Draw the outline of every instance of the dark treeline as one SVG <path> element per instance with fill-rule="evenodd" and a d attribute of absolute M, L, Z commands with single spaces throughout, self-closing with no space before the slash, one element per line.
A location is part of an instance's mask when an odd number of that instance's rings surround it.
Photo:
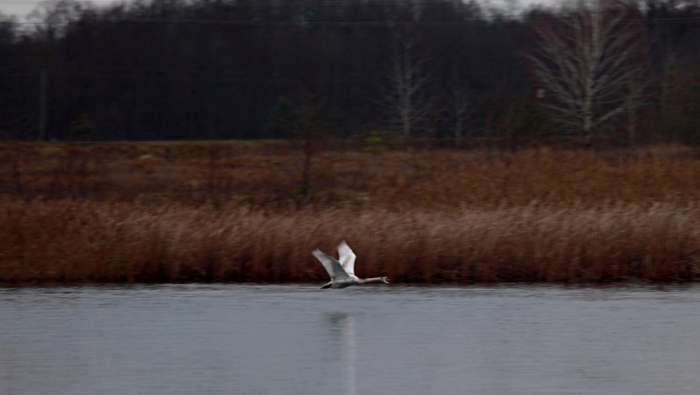
<path fill-rule="evenodd" d="M 564 133 L 534 99 L 537 86 L 526 57 L 533 49 L 533 27 L 564 11 L 540 8 L 517 14 L 485 8 L 478 3 L 449 0 L 198 0 L 155 0 L 99 7 L 64 0 L 41 5 L 33 25 L 0 16 L 0 131 L 6 138 L 71 140 L 241 139 L 289 137 L 291 123 L 313 118 L 332 134 L 345 137 L 368 131 L 393 131 L 413 136 L 460 137 L 490 137 L 514 135 L 522 128 L 537 130 L 538 135 Z M 700 2 L 693 0 L 648 0 L 633 5 L 644 17 L 638 25 L 645 37 L 645 67 L 644 106 L 635 107 L 640 119 L 637 141 L 661 139 L 700 143 Z M 412 93 L 410 111 L 405 108 L 401 80 Z M 614 136 L 621 121 L 612 121 L 601 131 Z"/>

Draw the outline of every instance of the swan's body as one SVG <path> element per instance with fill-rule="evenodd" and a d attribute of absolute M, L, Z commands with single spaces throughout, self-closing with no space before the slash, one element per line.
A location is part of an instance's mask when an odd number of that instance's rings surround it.
<path fill-rule="evenodd" d="M 388 284 L 390 280 L 386 277 L 379 277 L 363 279 L 358 278 L 354 273 L 354 265 L 356 256 L 344 240 L 338 247 L 339 258 L 338 260 L 318 249 L 314 250 L 312 254 L 319 260 L 329 274 L 331 278 L 330 282 L 321 287 L 321 289 L 332 288 L 344 288 L 352 285 L 375 282 L 383 282 Z"/>

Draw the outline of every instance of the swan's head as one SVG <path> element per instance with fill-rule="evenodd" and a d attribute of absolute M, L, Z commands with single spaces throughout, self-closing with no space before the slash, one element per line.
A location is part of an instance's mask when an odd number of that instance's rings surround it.
<path fill-rule="evenodd" d="M 389 284 L 390 280 L 388 277 L 380 277 L 381 281 L 387 284 Z"/>

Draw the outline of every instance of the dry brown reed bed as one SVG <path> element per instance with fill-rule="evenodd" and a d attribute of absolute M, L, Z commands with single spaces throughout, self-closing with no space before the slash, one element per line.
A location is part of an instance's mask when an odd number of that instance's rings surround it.
<path fill-rule="evenodd" d="M 382 209 L 306 209 L 275 213 L 241 208 L 220 209 L 210 205 L 195 207 L 174 203 L 159 205 L 136 203 L 60 200 L 44 201 L 3 200 L 0 210 L 0 281 L 12 283 L 47 282 L 301 281 L 325 281 L 327 276 L 309 252 L 318 247 L 331 253 L 342 237 L 353 246 L 358 256 L 357 271 L 358 276 L 387 275 L 395 281 L 406 282 L 458 281 L 463 282 L 528 281 L 550 281 L 565 282 L 631 280 L 696 280 L 700 275 L 700 209 L 669 203 L 642 205 L 623 204 L 594 208 L 572 206 L 559 208 L 531 205 L 497 210 L 459 209 L 449 211 L 413 209 L 402 211 Z"/>
<path fill-rule="evenodd" d="M 213 143 L 0 144 L 0 282 L 17 282 L 325 281 L 328 277 L 309 252 L 318 247 L 330 253 L 343 238 L 357 251 L 359 276 L 387 275 L 395 281 L 414 282 L 459 281 L 463 282 L 532 281 L 697 280 L 700 274 L 700 176 L 699 153 L 688 147 L 664 146 L 622 151 L 590 151 L 531 149 L 518 152 L 435 150 L 406 147 L 381 153 L 365 153 L 361 146 L 339 144 L 312 154 L 308 194 L 299 194 L 304 156 L 292 143 L 217 142 Z"/>
<path fill-rule="evenodd" d="M 233 204 L 283 211 L 293 206 L 312 204 L 321 207 L 383 208 L 388 209 L 437 208 L 450 210 L 465 207 L 492 210 L 504 207 L 520 207 L 536 201 L 543 205 L 577 204 L 589 207 L 621 203 L 644 204 L 671 201 L 684 205 L 700 201 L 700 156 L 689 147 L 662 146 L 626 151 L 599 151 L 532 149 L 517 152 L 489 151 L 432 150 L 409 148 L 377 154 L 363 153 L 361 145 L 340 145 L 313 154 L 309 179 L 310 189 L 306 195 L 300 194 L 304 157 L 294 144 L 273 143 L 215 142 L 211 143 L 119 143 L 84 145 L 56 144 L 0 144 L 0 197 L 15 197 L 27 200 L 53 200 L 57 199 L 137 201 L 159 203 L 178 202 L 190 205 L 208 203 L 227 205 Z"/>

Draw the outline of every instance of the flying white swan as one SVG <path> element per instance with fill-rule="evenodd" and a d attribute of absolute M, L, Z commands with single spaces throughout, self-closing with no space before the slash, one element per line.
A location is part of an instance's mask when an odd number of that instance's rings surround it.
<path fill-rule="evenodd" d="M 353 285 L 374 282 L 380 282 L 389 283 L 389 278 L 385 277 L 379 277 L 363 279 L 358 278 L 354 273 L 354 265 L 356 256 L 344 240 L 338 247 L 339 259 L 337 260 L 318 249 L 314 250 L 312 254 L 318 259 L 327 271 L 331 278 L 330 282 L 322 286 L 321 289 L 332 288 L 344 288 Z"/>

